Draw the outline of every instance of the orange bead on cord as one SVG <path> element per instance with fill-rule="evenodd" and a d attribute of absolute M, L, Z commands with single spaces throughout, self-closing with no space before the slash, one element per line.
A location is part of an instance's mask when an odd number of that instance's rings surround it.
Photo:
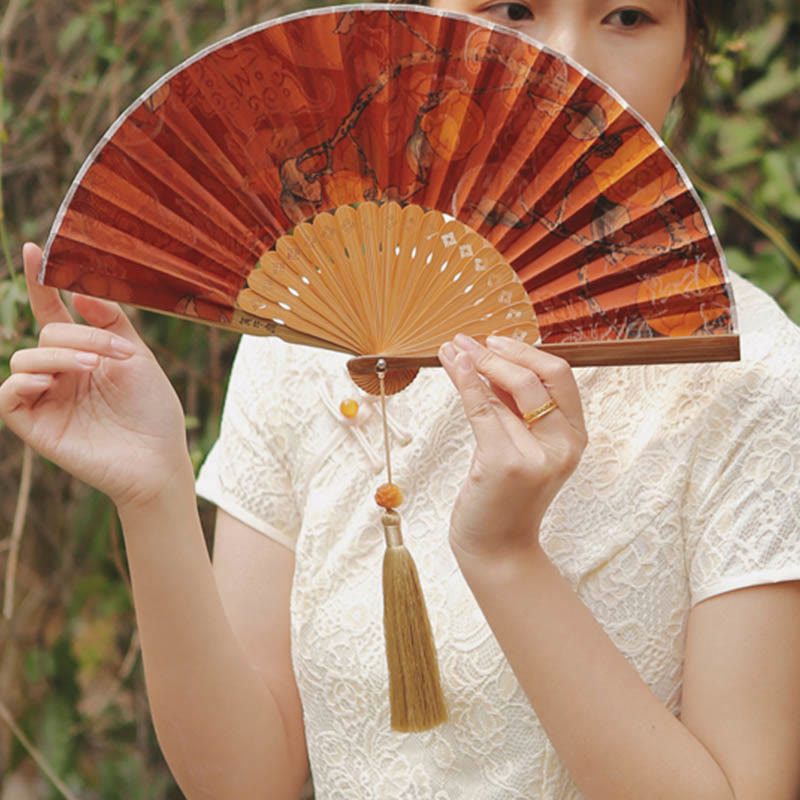
<path fill-rule="evenodd" d="M 339 409 L 343 416 L 348 419 L 352 419 L 356 417 L 359 409 L 359 405 L 357 401 L 351 398 L 347 398 L 340 403 Z"/>
<path fill-rule="evenodd" d="M 380 506 L 387 509 L 392 509 L 402 504 L 404 497 L 401 489 L 395 483 L 385 483 L 378 488 L 375 495 L 376 503 Z"/>

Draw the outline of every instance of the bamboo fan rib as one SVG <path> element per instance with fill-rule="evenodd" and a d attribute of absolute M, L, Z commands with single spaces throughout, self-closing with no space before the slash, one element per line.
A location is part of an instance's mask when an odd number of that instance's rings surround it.
<path fill-rule="evenodd" d="M 518 33 L 459 15 L 414 6 L 356 5 L 297 14 L 243 31 L 197 55 L 163 78 L 122 116 L 91 154 L 68 194 L 50 234 L 41 278 L 49 284 L 231 328 L 353 353 L 352 373 L 373 372 L 378 354 L 410 375 L 421 365 L 435 364 L 438 346 L 457 331 L 516 330 L 488 313 L 492 303 L 537 323 L 539 345 L 577 365 L 736 359 L 738 355 L 736 316 L 724 258 L 707 214 L 681 169 L 656 135 L 619 96 L 576 64 Z M 449 234 L 489 265 L 480 276 L 473 275 L 468 258 L 442 243 Z M 491 281 L 507 278 L 508 264 L 517 277 L 500 288 Z"/>

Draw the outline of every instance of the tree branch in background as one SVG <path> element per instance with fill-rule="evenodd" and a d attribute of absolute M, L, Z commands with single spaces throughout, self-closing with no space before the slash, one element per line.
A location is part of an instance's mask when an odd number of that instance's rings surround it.
<path fill-rule="evenodd" d="M 48 778 L 60 792 L 66 800 L 80 800 L 77 796 L 71 793 L 54 772 L 39 750 L 30 742 L 14 720 L 5 704 L 0 699 L 0 717 L 8 726 L 24 748 Z"/>
<path fill-rule="evenodd" d="M 33 452 L 27 444 L 24 449 L 19 489 L 16 508 L 11 535 L 8 560 L 6 568 L 5 591 L 3 609 L 3 614 L 7 621 L 11 619 L 13 612 L 16 572 L 20 545 L 30 497 Z"/>

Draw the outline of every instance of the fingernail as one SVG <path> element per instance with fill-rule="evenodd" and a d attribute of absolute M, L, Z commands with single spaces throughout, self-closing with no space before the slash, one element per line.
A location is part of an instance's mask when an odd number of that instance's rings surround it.
<path fill-rule="evenodd" d="M 96 354 L 88 353 L 79 353 L 75 355 L 75 360 L 80 364 L 86 367 L 91 368 L 96 367 L 99 363 L 99 358 Z"/>
<path fill-rule="evenodd" d="M 489 335 L 486 339 L 487 346 L 493 350 L 504 351 L 508 350 L 511 343 L 508 338 Z"/>
<path fill-rule="evenodd" d="M 114 335 L 111 341 L 111 348 L 113 355 L 122 358 L 132 356 L 135 352 L 135 346 L 128 340 L 122 337 Z"/>
<path fill-rule="evenodd" d="M 31 374 L 30 378 L 34 383 L 42 385 L 46 385 L 50 383 L 54 376 L 47 374 Z"/>
<path fill-rule="evenodd" d="M 457 354 L 455 361 L 455 365 L 460 372 L 465 374 L 472 372 L 474 365 L 471 357 L 467 351 L 463 351 Z"/>
<path fill-rule="evenodd" d="M 466 350 L 474 350 L 478 349 L 478 344 L 473 338 L 460 333 L 455 335 L 455 342 L 461 347 Z"/>
<path fill-rule="evenodd" d="M 456 351 L 454 346 L 449 341 L 441 346 L 440 351 L 440 356 L 444 358 L 448 363 L 452 363 L 456 356 Z"/>

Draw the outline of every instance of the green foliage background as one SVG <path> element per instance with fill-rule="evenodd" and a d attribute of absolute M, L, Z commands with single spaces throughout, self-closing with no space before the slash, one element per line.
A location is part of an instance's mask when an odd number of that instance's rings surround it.
<path fill-rule="evenodd" d="M 0 619 L 0 799 L 59 798 L 154 800 L 180 797 L 160 756 L 149 720 L 125 565 L 116 518 L 109 501 L 31 454 L 6 430 L 0 428 L 0 585 L 7 596 L 12 532 L 22 533 L 11 617 Z M 0 20 L 0 247 L 0 381 L 7 376 L 10 353 L 35 342 L 36 335 L 20 274 L 23 241 L 43 242 L 70 181 L 99 136 L 131 101 L 158 77 L 201 46 L 252 23 L 310 5 L 297 0 L 8 0 Z M 791 0 L 763 0 L 755 17 L 743 12 L 745 31 L 723 30 L 710 66 L 713 79 L 694 135 L 676 151 L 702 191 L 732 266 L 774 295 L 796 322 L 800 323 L 800 59 L 800 8 Z M 228 367 L 237 342 L 234 337 L 179 321 L 133 311 L 134 318 L 183 397 L 192 458 L 199 464 L 216 436 Z M 63 781 L 60 790 L 44 775 L 47 768 Z M 206 530 L 211 530 L 211 509 L 203 508 Z"/>

